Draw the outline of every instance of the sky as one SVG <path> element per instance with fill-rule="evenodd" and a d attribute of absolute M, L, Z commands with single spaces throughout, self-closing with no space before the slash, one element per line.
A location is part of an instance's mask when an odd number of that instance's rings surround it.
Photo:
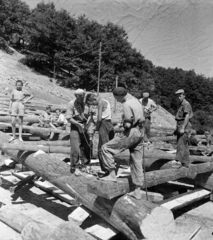
<path fill-rule="evenodd" d="M 51 0 L 43 0 L 45 3 L 54 2 L 57 9 L 65 9 L 73 16 L 78 16 L 84 14 L 91 20 L 95 20 L 100 23 L 105 24 L 110 21 L 124 27 L 128 34 L 132 46 L 138 49 L 145 58 L 150 60 L 157 66 L 176 68 L 181 68 L 185 70 L 194 69 L 196 73 L 204 75 L 208 77 L 213 77 L 213 0 Z M 42 0 L 24 0 L 32 9 Z"/>

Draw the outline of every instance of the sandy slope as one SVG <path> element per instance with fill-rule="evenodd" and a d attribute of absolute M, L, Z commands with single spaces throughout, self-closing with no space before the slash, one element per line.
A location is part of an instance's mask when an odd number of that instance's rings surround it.
<path fill-rule="evenodd" d="M 58 9 L 63 8 L 70 12 L 73 15 L 78 16 L 84 13 L 89 19 L 96 20 L 101 23 L 105 23 L 109 21 L 123 26 L 129 35 L 129 39 L 133 46 L 140 50 L 142 54 L 156 65 L 167 67 L 178 67 L 186 70 L 193 69 L 198 73 L 204 74 L 208 76 L 213 76 L 212 60 L 213 50 L 213 0 L 123 0 L 52 0 Z M 42 0 L 25 0 L 31 7 L 35 7 Z M 44 0 L 45 3 L 51 2 L 48 0 Z"/>
<path fill-rule="evenodd" d="M 14 88 L 15 82 L 18 76 L 24 81 L 26 89 L 31 92 L 37 97 L 39 97 L 49 101 L 53 103 L 62 104 L 66 104 L 70 99 L 74 98 L 74 91 L 72 90 L 61 87 L 50 81 L 48 77 L 41 75 L 33 71 L 29 68 L 18 61 L 24 56 L 16 52 L 12 55 L 9 55 L 1 51 L 0 52 L 0 92 L 5 92 L 7 87 L 8 88 L 7 92 Z M 156 125 L 170 128 L 175 126 L 174 117 L 164 109 L 159 106 L 158 110 L 153 114 L 153 125 Z M 113 97 L 112 93 L 101 93 L 101 96 L 110 102 L 113 112 L 113 118 L 117 119 L 121 116 L 122 112 L 122 108 L 120 104 L 116 104 L 116 112 L 114 112 L 114 107 L 115 101 Z"/>

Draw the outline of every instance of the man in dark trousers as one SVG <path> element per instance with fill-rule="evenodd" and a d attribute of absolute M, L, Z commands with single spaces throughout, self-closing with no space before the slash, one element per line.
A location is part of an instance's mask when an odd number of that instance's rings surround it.
<path fill-rule="evenodd" d="M 77 89 L 74 93 L 76 98 L 72 100 L 68 103 L 66 115 L 67 120 L 71 123 L 71 130 L 70 134 L 71 150 L 70 156 L 71 168 L 71 173 L 74 173 L 76 167 L 77 169 L 80 164 L 80 159 L 82 165 L 87 165 L 90 161 L 90 152 L 89 137 L 84 127 L 87 121 L 88 115 L 89 115 L 89 111 L 85 106 L 84 100 L 86 92 L 82 89 Z"/>
<path fill-rule="evenodd" d="M 127 92 L 127 90 L 121 87 L 117 87 L 112 91 L 114 96 L 118 102 L 122 103 L 123 107 L 123 125 L 124 129 L 123 136 L 116 136 L 110 141 L 104 144 L 101 149 L 101 153 L 104 167 L 109 171 L 109 175 L 100 180 L 117 182 L 115 162 L 113 156 L 122 152 L 128 148 L 130 152 L 130 165 L 132 181 L 135 186 L 135 190 L 128 194 L 137 199 L 141 199 L 141 194 L 140 189 L 143 184 L 144 180 L 143 170 L 142 165 L 143 157 L 142 159 L 143 148 L 143 144 L 142 142 L 144 133 L 143 132 L 142 126 L 145 120 L 143 110 L 140 103 L 138 99 L 137 99 Z"/>
<path fill-rule="evenodd" d="M 180 162 L 182 166 L 188 168 L 189 166 L 189 155 L 188 138 L 191 133 L 192 126 L 190 122 L 190 120 L 193 116 L 192 108 L 190 104 L 185 98 L 185 93 L 183 89 L 179 89 L 175 94 L 176 94 L 179 100 L 179 105 L 177 113 L 175 117 L 177 123 L 175 132 L 177 136 L 177 147 L 176 160 Z"/>

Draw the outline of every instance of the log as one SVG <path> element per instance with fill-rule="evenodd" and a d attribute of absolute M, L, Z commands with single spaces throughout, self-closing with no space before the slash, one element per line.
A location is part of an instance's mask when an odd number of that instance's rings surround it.
<path fill-rule="evenodd" d="M 179 195 L 163 201 L 159 202 L 160 205 L 165 207 L 169 209 L 174 211 L 175 210 L 182 208 L 191 204 L 195 202 L 199 201 L 208 197 L 209 197 L 210 193 L 211 192 L 203 189 L 197 189 L 189 192 L 185 193 Z"/>
<path fill-rule="evenodd" d="M 144 181 L 142 188 L 155 186 L 166 182 L 176 180 L 182 178 L 196 179 L 197 174 L 201 173 L 205 173 L 213 171 L 213 162 L 208 162 L 206 163 L 192 165 L 191 164 L 189 168 L 182 167 L 178 169 L 167 169 L 155 171 L 147 172 L 146 175 L 146 186 Z M 107 199 L 112 199 L 118 196 L 123 195 L 123 191 L 124 193 L 128 192 L 131 187 L 131 181 L 126 178 L 121 178 L 123 179 L 119 179 L 119 181 L 115 182 L 108 182 L 95 180 L 92 182 L 88 183 L 88 189 L 87 187 L 88 192 L 95 194 L 98 196 L 103 197 Z"/>
<path fill-rule="evenodd" d="M 21 161 L 25 166 L 66 193 L 70 195 L 86 207 L 94 212 L 105 220 L 115 228 L 126 236 L 129 240 L 137 240 L 143 236 L 149 238 L 150 234 L 158 239 L 164 239 L 167 237 L 171 239 L 174 233 L 175 228 L 175 224 L 173 216 L 170 210 L 160 207 L 156 204 L 142 200 L 139 201 L 128 196 L 124 196 L 118 199 L 108 200 L 87 192 L 87 182 L 94 180 L 94 177 L 83 173 L 82 176 L 77 177 L 73 174 L 70 174 L 67 164 L 59 160 L 48 155 L 41 151 L 31 154 L 29 152 L 23 153 L 13 150 L 6 150 L 6 154 L 12 157 L 17 161 Z M 0 132 L 0 142 L 4 142 L 8 141 L 8 136 L 5 134 Z M 153 221 L 153 219 L 158 219 L 158 221 Z M 151 226 L 152 231 L 149 230 Z"/>
<path fill-rule="evenodd" d="M 38 240 L 42 239 L 53 240 L 68 240 L 66 239 L 73 240 L 95 240 L 95 238 L 90 235 L 85 231 L 79 227 L 77 226 L 72 222 L 67 222 L 59 224 L 56 228 L 54 228 L 48 225 L 41 223 L 32 222 L 28 224 L 27 224 L 23 230 L 21 234 L 23 240 Z"/>
<path fill-rule="evenodd" d="M 0 209 L 0 220 L 21 234 L 23 240 L 36 240 L 41 239 L 58 240 L 67 239 L 74 240 L 78 239 L 87 240 L 95 240 L 95 239 L 71 221 L 68 222 L 70 223 L 63 223 L 59 225 L 55 228 L 48 225 L 40 222 L 20 212 L 17 212 L 13 209 L 6 207 L 4 207 Z"/>
<path fill-rule="evenodd" d="M 24 116 L 24 119 L 23 117 L 24 122 L 34 123 L 38 123 L 39 122 L 38 120 L 38 116 Z M 0 122 L 4 122 L 11 123 L 11 116 L 0 116 Z"/>
<path fill-rule="evenodd" d="M 57 133 L 69 134 L 69 131 L 67 130 L 63 130 L 52 128 L 45 128 L 34 126 L 23 125 L 23 130 L 30 130 L 34 133 L 36 133 L 37 131 L 38 134 L 43 132 L 48 133 L 52 132 Z M 1 126 L 10 127 L 11 127 L 11 124 L 7 123 L 0 123 Z M 18 125 L 16 125 L 16 128 L 18 128 Z M 1 119 L 1 115 L 0 117 Z"/>
<path fill-rule="evenodd" d="M 39 150 L 41 150 L 47 153 L 57 153 L 70 154 L 70 147 L 56 146 L 45 146 L 33 145 L 22 143 L 14 144 L 8 143 L 4 143 L 2 147 L 1 148 L 4 152 L 7 149 L 17 150 L 26 151 L 35 152 Z"/>
<path fill-rule="evenodd" d="M 152 137 L 150 138 L 150 142 L 154 142 L 165 141 L 163 142 L 176 141 L 177 139 L 177 137 L 175 136 L 163 136 L 159 137 L 155 136 L 157 137 Z"/>
<path fill-rule="evenodd" d="M 62 146 L 66 147 L 64 146 L 69 147 L 70 145 L 70 141 L 68 140 L 57 140 L 55 141 L 24 141 L 24 144 L 28 144 L 30 145 L 32 144 L 37 145 L 52 146 Z"/>

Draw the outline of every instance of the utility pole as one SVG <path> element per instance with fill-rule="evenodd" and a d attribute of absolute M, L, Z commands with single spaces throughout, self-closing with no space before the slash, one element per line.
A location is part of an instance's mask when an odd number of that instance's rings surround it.
<path fill-rule="evenodd" d="M 99 58 L 99 62 L 98 77 L 97 92 L 97 96 L 99 96 L 100 81 L 100 77 L 101 63 L 101 56 L 102 52 L 101 47 L 102 47 L 102 43 L 100 42 Z"/>
<path fill-rule="evenodd" d="M 116 84 L 115 86 L 117 89 L 118 85 L 118 75 L 116 75 Z M 117 102 L 115 98 L 114 107 L 114 113 L 116 113 L 116 104 Z"/>

